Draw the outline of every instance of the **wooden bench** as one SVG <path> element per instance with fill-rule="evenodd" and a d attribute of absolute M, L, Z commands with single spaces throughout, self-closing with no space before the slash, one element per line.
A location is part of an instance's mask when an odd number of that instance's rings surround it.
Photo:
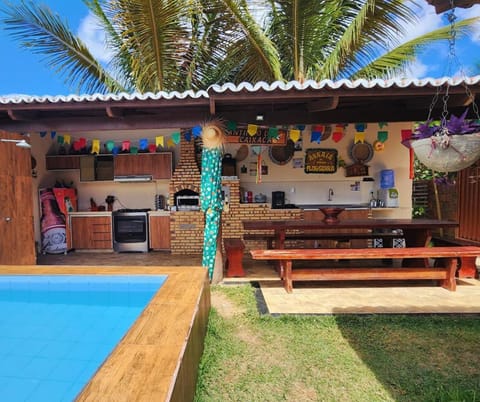
<path fill-rule="evenodd" d="M 291 240 L 328 240 L 347 241 L 357 239 L 396 239 L 403 238 L 404 234 L 392 233 L 371 233 L 373 232 L 365 233 L 331 233 L 320 232 L 316 233 L 287 233 L 285 239 L 286 241 Z M 245 240 L 255 240 L 259 241 L 263 240 L 267 241 L 267 249 L 273 249 L 273 243 L 275 239 L 275 233 L 244 233 L 243 238 Z"/>
<path fill-rule="evenodd" d="M 463 257 L 472 257 L 480 255 L 480 247 L 470 246 L 454 246 L 450 247 L 428 247 L 394 248 L 342 249 L 285 249 L 251 250 L 252 258 L 260 260 L 275 260 L 280 262 L 280 276 L 288 293 L 292 293 L 293 281 L 354 280 L 438 280 L 441 286 L 451 291 L 456 291 L 455 275 L 457 268 L 457 259 Z M 349 268 L 298 268 L 292 269 L 292 262 L 298 260 L 341 260 L 346 259 L 361 260 L 384 259 L 386 258 L 395 259 L 406 259 L 419 260 L 416 267 L 383 267 L 379 268 L 373 267 Z M 430 258 L 444 258 L 444 267 L 428 267 L 422 266 L 424 260 Z"/>
<path fill-rule="evenodd" d="M 462 257 L 458 259 L 459 269 L 457 273 L 458 277 L 463 278 L 479 278 L 479 274 L 475 262 L 477 257 Z M 465 246 L 478 245 L 478 242 L 477 242 L 449 237 L 436 237 L 432 237 L 432 241 L 435 246 Z M 435 263 L 440 266 L 441 262 L 440 261 Z"/>
<path fill-rule="evenodd" d="M 241 277 L 245 276 L 245 274 L 242 263 L 245 246 L 244 242 L 239 238 L 224 238 L 223 242 L 226 255 L 226 273 L 227 277 Z"/>

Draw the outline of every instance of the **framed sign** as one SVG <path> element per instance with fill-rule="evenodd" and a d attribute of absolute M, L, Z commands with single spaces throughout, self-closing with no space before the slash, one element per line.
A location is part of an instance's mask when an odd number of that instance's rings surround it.
<path fill-rule="evenodd" d="M 226 139 L 227 143 L 237 143 L 251 145 L 258 145 L 279 146 L 287 144 L 287 130 L 283 129 L 278 129 L 278 138 L 271 138 L 269 135 L 269 129 L 264 127 L 259 127 L 254 135 L 250 135 L 247 130 L 247 127 L 239 127 L 234 131 L 226 130 Z"/>
<path fill-rule="evenodd" d="M 328 174 L 335 173 L 337 170 L 338 150 L 334 149 L 315 148 L 315 149 L 306 149 L 304 169 L 305 173 L 324 174 Z"/>

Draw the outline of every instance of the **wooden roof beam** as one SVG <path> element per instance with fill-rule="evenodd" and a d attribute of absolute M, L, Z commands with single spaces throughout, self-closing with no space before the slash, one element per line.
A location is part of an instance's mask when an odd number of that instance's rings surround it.
<path fill-rule="evenodd" d="M 8 109 L 7 112 L 8 115 L 11 120 L 18 121 L 30 120 L 35 119 L 38 114 L 37 112 L 29 112 L 18 110 Z"/>
<path fill-rule="evenodd" d="M 339 96 L 331 96 L 333 97 L 323 98 L 307 103 L 307 110 L 310 112 L 316 112 L 321 111 L 332 110 L 336 109 L 339 103 Z"/>
<path fill-rule="evenodd" d="M 117 107 L 107 106 L 106 109 L 106 113 L 109 118 L 120 118 L 124 116 L 123 110 Z"/>

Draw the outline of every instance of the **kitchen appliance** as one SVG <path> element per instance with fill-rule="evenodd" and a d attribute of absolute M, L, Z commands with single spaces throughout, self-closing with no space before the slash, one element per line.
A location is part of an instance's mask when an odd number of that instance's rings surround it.
<path fill-rule="evenodd" d="M 392 208 L 399 207 L 399 198 L 398 189 L 394 188 L 395 184 L 394 171 L 389 169 L 385 169 L 380 172 L 380 187 L 381 187 L 378 191 L 378 200 L 383 207 Z"/>
<path fill-rule="evenodd" d="M 391 208 L 395 208 L 399 207 L 399 197 L 398 190 L 395 188 L 390 188 L 388 189 L 379 189 L 378 192 L 378 201 L 382 207 Z"/>
<path fill-rule="evenodd" d="M 178 195 L 176 198 L 176 205 L 177 211 L 196 211 L 200 210 L 200 197 L 197 195 Z"/>
<path fill-rule="evenodd" d="M 285 207 L 285 192 L 283 191 L 275 191 L 273 192 L 272 193 L 272 209 L 280 209 Z"/>
<path fill-rule="evenodd" d="M 113 241 L 114 251 L 119 252 L 148 252 L 149 248 L 148 233 L 148 211 L 151 209 L 121 209 L 113 212 L 112 215 Z"/>

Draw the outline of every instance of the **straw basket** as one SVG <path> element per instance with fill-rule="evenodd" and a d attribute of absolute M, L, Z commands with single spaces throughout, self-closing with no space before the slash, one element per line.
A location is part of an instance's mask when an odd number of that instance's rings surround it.
<path fill-rule="evenodd" d="M 410 145 L 413 149 L 416 156 L 426 167 L 439 172 L 453 172 L 461 170 L 471 165 L 480 158 L 480 132 L 460 135 L 448 135 L 448 143 L 443 146 L 438 137 L 433 136 L 428 138 L 411 141 Z"/>

